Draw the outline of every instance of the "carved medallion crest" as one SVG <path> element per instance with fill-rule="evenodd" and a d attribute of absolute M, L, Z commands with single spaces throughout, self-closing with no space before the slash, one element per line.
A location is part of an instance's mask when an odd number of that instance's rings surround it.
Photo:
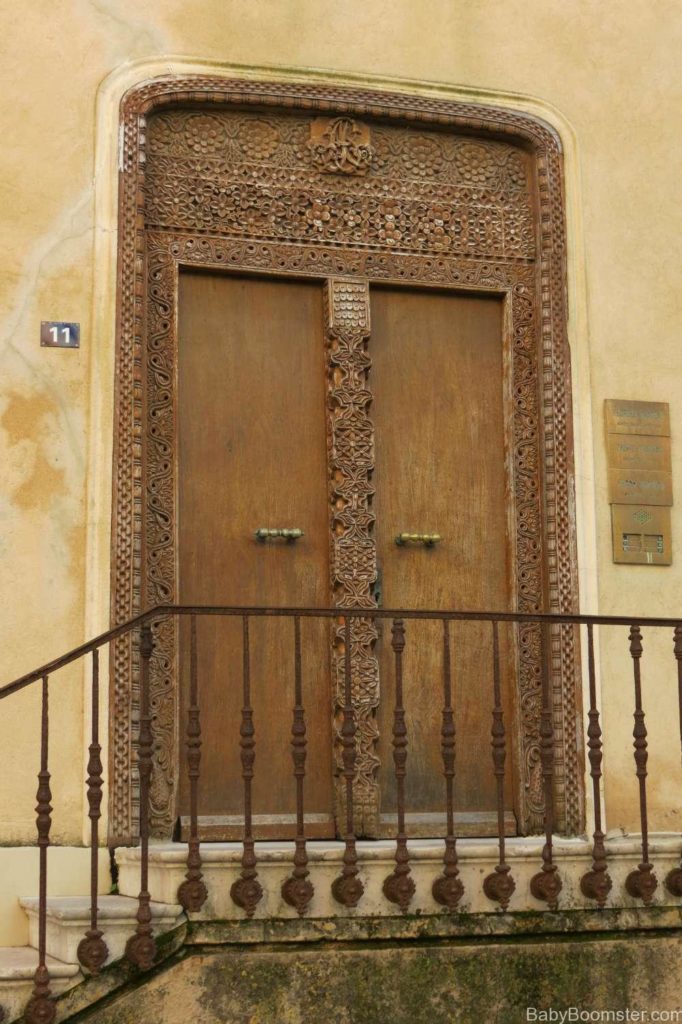
<path fill-rule="evenodd" d="M 354 175 L 366 175 L 371 162 L 372 152 L 370 144 L 370 131 L 368 126 L 347 117 L 319 118 L 312 121 L 309 148 L 314 166 L 323 173 Z"/>

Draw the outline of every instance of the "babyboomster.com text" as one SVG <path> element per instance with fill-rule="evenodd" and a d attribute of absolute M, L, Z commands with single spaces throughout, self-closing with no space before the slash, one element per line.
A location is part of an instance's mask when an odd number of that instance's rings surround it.
<path fill-rule="evenodd" d="M 616 1024 L 623 1022 L 648 1022 L 674 1022 L 682 1024 L 682 1008 L 671 1010 L 637 1010 L 628 1008 L 616 1010 L 588 1010 L 572 1007 L 563 1010 L 553 1009 L 540 1009 L 529 1006 L 526 1010 L 526 1021 L 538 1024 L 591 1024 L 605 1024 L 609 1022 Z"/>

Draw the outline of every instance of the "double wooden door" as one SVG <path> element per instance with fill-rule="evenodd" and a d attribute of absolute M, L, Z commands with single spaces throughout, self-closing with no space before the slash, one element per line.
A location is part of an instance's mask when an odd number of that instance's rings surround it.
<path fill-rule="evenodd" d="M 324 607 L 334 604 L 332 581 L 334 470 L 331 462 L 329 391 L 334 379 L 324 293 L 327 283 L 182 271 L 179 288 L 178 377 L 179 600 L 182 604 Z M 511 607 L 502 302 L 492 296 L 368 285 L 371 328 L 367 332 L 369 411 L 374 431 L 370 507 L 376 521 L 368 533 L 377 570 L 371 597 L 386 608 L 495 610 Z M 243 619 L 211 617 L 198 622 L 198 671 L 202 717 L 201 832 L 206 839 L 239 836 L 243 809 L 239 736 L 245 660 Z M 286 838 L 295 830 L 295 792 L 290 745 L 294 684 L 294 626 L 290 619 L 252 617 L 248 624 L 248 670 L 255 735 L 253 810 L 256 836 Z M 492 697 L 490 624 L 452 623 L 451 632 L 457 747 L 455 791 L 458 831 L 472 835 L 494 832 L 496 801 L 489 747 Z M 408 621 L 404 666 L 404 700 L 408 733 L 406 804 L 410 834 L 443 835 L 444 797 L 440 743 L 442 696 L 442 623 Z M 307 728 L 305 796 L 306 834 L 328 838 L 342 831 L 335 782 L 335 661 L 330 620 L 301 619 L 301 678 Z M 389 623 L 385 623 L 373 648 L 379 683 L 366 755 L 374 765 L 375 834 L 390 834 L 395 828 L 395 791 L 391 739 L 395 692 Z M 508 723 L 513 713 L 512 650 L 503 648 L 504 700 Z M 301 530 L 300 539 L 257 538 L 257 530 Z M 438 543 L 395 542 L 403 534 L 439 534 Z M 187 632 L 180 635 L 181 679 L 187 680 Z M 187 795 L 181 780 L 180 810 L 186 814 Z M 514 829 L 510 783 L 508 792 L 509 828 Z M 367 459 L 367 447 L 357 443 L 358 463 Z"/>

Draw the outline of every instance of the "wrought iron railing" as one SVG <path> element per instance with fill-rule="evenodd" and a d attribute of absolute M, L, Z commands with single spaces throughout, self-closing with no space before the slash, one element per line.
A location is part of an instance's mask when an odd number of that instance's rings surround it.
<path fill-rule="evenodd" d="M 198 822 L 201 751 L 201 713 L 198 682 L 197 619 L 206 616 L 238 617 L 242 624 L 242 705 L 240 733 L 243 803 L 242 869 L 230 892 L 234 903 L 252 918 L 262 897 L 253 828 L 251 795 L 256 746 L 251 693 L 249 628 L 254 619 L 285 616 L 293 621 L 295 680 L 291 745 L 296 802 L 296 828 L 292 874 L 282 883 L 281 897 L 303 917 L 315 893 L 309 876 L 304 806 L 307 740 L 301 677 L 301 620 L 308 617 L 342 622 L 344 644 L 342 721 L 340 731 L 345 799 L 342 870 L 330 886 L 333 898 L 346 908 L 360 905 L 365 891 L 359 874 L 354 825 L 354 790 L 356 755 L 356 726 L 353 696 L 351 627 L 353 619 L 390 620 L 395 689 L 392 737 L 397 803 L 394 868 L 383 882 L 384 897 L 403 912 L 408 910 L 415 892 L 406 827 L 405 783 L 409 740 L 403 696 L 403 658 L 406 620 L 430 620 L 442 623 L 442 700 L 441 750 L 444 781 L 445 829 L 442 873 L 432 882 L 433 899 L 448 912 L 456 912 L 464 891 L 459 875 L 454 798 L 456 763 L 456 710 L 453 706 L 451 623 L 459 620 L 490 624 L 493 695 L 491 742 L 492 769 L 496 780 L 498 864 L 482 883 L 489 901 L 506 911 L 515 886 L 505 852 L 506 829 L 504 800 L 508 739 L 502 700 L 499 633 L 501 624 L 536 623 L 543 634 L 546 650 L 553 627 L 583 627 L 586 634 L 589 698 L 587 742 L 593 792 L 594 826 L 591 863 L 581 878 L 582 895 L 602 909 L 613 885 L 609 875 L 601 801 L 602 736 L 595 669 L 594 627 L 627 627 L 634 686 L 634 763 L 638 782 L 641 829 L 641 861 L 624 881 L 629 896 L 649 906 L 658 884 L 650 861 L 647 802 L 648 743 L 641 683 L 642 628 L 671 630 L 676 667 L 682 743 L 682 620 L 663 618 L 365 609 L 259 608 L 160 606 L 129 620 L 0 689 L 0 701 L 33 684 L 41 684 L 40 751 L 36 813 L 39 854 L 38 966 L 25 1020 L 49 1024 L 56 1016 L 46 959 L 47 874 L 52 808 L 49 763 L 49 683 L 52 673 L 90 655 L 92 715 L 87 781 L 91 853 L 91 922 L 78 948 L 78 960 L 89 973 L 98 973 L 109 955 L 98 921 L 98 857 L 103 775 L 99 734 L 100 650 L 126 634 L 139 634 L 140 664 L 140 709 L 137 745 L 140 792 L 140 882 L 136 932 L 127 940 L 126 957 L 141 970 L 151 969 L 158 951 L 153 933 L 149 882 L 149 799 L 154 743 L 150 699 L 150 661 L 153 650 L 152 624 L 166 617 L 190 619 L 189 695 L 186 734 L 190 819 L 186 877 L 178 891 L 178 901 L 189 912 L 199 911 L 209 895 L 203 879 Z M 554 854 L 554 738 L 549 672 L 543 673 L 540 733 L 545 835 L 541 866 L 530 882 L 531 895 L 556 909 L 562 884 Z M 669 872 L 664 883 L 672 896 L 682 897 L 682 865 Z"/>

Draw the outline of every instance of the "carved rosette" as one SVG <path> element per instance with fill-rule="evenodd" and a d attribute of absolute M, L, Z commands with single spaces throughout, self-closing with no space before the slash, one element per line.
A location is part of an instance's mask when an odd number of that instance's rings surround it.
<path fill-rule="evenodd" d="M 316 276 L 364 290 L 369 280 L 442 284 L 506 295 L 511 342 L 513 546 L 518 609 L 574 612 L 577 596 L 571 465 L 570 386 L 565 321 L 565 235 L 560 144 L 550 129 L 537 120 L 511 111 L 417 96 L 410 97 L 296 83 L 235 82 L 199 76 L 160 79 L 133 89 L 124 102 L 120 218 L 120 296 L 114 516 L 114 621 L 121 622 L 147 605 L 175 599 L 174 401 L 177 263 Z M 354 445 L 362 453 L 354 484 L 336 480 L 332 496 L 334 592 L 339 604 L 372 607 L 371 472 L 362 461 L 371 449 L 371 431 L 352 429 L 368 418 L 366 334 L 341 316 L 336 335 L 329 328 L 331 421 L 339 419 L 335 442 L 339 453 Z M 581 766 L 579 762 L 576 634 L 566 626 L 552 636 L 556 811 L 559 827 L 578 832 L 582 826 Z M 139 699 L 139 655 L 124 638 L 113 646 L 110 837 L 134 837 L 138 810 L 137 782 L 131 751 Z M 151 825 L 155 832 L 168 834 L 172 820 L 177 749 L 176 639 L 170 622 L 155 630 L 156 648 L 151 669 L 151 699 L 158 729 Z M 536 830 L 542 815 L 539 642 L 533 628 L 520 631 L 517 730 L 522 831 Z M 379 693 L 371 631 L 353 636 L 353 682 L 359 716 L 358 800 L 366 833 L 371 835 L 377 802 L 374 714 Z M 357 406 L 343 406 L 346 394 L 357 385 Z M 340 642 L 335 638 L 337 692 Z M 143 494 L 142 447 L 147 467 Z"/>
<path fill-rule="evenodd" d="M 369 412 L 372 396 L 368 384 L 370 361 L 367 346 L 370 330 L 369 288 L 365 282 L 334 279 L 328 281 L 325 296 L 325 318 L 327 334 L 328 374 L 329 457 L 332 588 L 335 602 L 340 608 L 377 607 L 371 592 L 377 577 L 375 546 L 372 534 L 374 515 L 370 506 L 373 493 L 371 478 L 374 467 L 374 431 Z M 378 635 L 371 619 L 354 618 L 351 623 L 351 661 L 352 699 L 356 729 L 356 771 L 353 794 L 356 835 L 375 836 L 378 830 L 379 796 L 376 774 L 380 763 L 375 750 L 378 737 L 376 714 L 379 698 L 379 669 L 374 647 Z M 333 658 L 337 821 L 346 820 L 342 733 L 345 674 L 343 625 L 333 630 Z"/>

